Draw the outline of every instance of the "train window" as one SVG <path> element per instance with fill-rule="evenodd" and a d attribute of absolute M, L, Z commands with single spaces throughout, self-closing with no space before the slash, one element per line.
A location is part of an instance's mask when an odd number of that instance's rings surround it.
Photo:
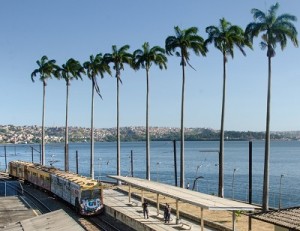
<path fill-rule="evenodd" d="M 101 190 L 97 189 L 93 191 L 93 198 L 100 198 L 100 191 Z"/>
<path fill-rule="evenodd" d="M 84 190 L 86 191 L 82 191 L 81 194 L 81 198 L 91 198 L 91 191 L 89 190 Z"/>

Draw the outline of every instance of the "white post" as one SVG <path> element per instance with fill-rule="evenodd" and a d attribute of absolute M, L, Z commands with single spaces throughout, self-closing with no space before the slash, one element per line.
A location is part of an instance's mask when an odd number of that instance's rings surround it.
<path fill-rule="evenodd" d="M 129 203 L 131 203 L 131 185 L 129 183 L 128 187 L 129 185 L 128 193 L 128 198 L 129 196 L 128 200 L 129 198 Z"/>
<path fill-rule="evenodd" d="M 203 214 L 203 210 L 204 210 L 201 206 L 201 231 L 204 231 L 204 225 Z"/>
<path fill-rule="evenodd" d="M 180 200 L 176 199 L 176 224 L 179 224 L 179 201 Z"/>
<path fill-rule="evenodd" d="M 159 216 L 159 194 L 157 192 L 157 216 Z"/>
<path fill-rule="evenodd" d="M 236 230 L 235 227 L 236 223 L 235 225 L 236 221 L 236 216 L 235 211 L 232 211 L 232 230 L 235 231 Z"/>

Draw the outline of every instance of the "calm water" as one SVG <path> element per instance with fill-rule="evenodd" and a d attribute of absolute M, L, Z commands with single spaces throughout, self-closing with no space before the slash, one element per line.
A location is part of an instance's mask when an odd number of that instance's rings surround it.
<path fill-rule="evenodd" d="M 280 180 L 281 182 L 281 207 L 300 206 L 300 171 L 299 167 L 300 159 L 300 141 L 272 141 L 271 145 L 270 168 L 270 206 L 274 207 L 278 207 L 280 195 Z M 218 153 L 217 153 L 219 142 L 210 141 L 208 142 L 194 142 L 185 142 L 185 182 L 190 184 L 191 189 L 195 184 L 195 190 L 207 193 L 217 195 L 218 173 Z M 224 167 L 225 197 L 238 199 L 244 201 L 248 201 L 248 177 L 249 143 L 245 141 L 238 141 L 232 142 L 225 142 L 225 162 Z M 151 142 L 151 180 L 163 182 L 174 185 L 175 183 L 173 142 Z M 121 174 L 126 176 L 131 174 L 130 153 L 133 152 L 133 173 L 135 177 L 145 178 L 145 142 L 127 142 L 121 144 Z M 116 143 L 95 143 L 95 178 L 107 180 L 106 175 L 111 174 L 116 174 Z M 253 202 L 261 204 L 262 192 L 263 169 L 264 153 L 264 141 L 253 141 Z M 70 169 L 75 172 L 76 168 L 75 156 L 77 150 L 79 157 L 79 173 L 83 175 L 89 175 L 90 144 L 86 143 L 70 143 Z M 35 162 L 39 162 L 40 158 L 39 149 L 39 145 L 31 145 L 6 145 L 7 161 L 16 160 L 22 160 L 31 161 L 33 152 L 33 157 Z M 46 147 L 46 162 L 49 166 L 50 161 L 55 161 L 54 166 L 64 169 L 64 144 L 48 144 Z M 4 145 L 0 149 L 0 169 L 5 170 Z M 177 160 L 178 182 L 179 185 L 180 167 L 179 156 L 181 143 L 177 142 Z M 194 180 L 198 177 L 201 177 L 196 181 Z"/>

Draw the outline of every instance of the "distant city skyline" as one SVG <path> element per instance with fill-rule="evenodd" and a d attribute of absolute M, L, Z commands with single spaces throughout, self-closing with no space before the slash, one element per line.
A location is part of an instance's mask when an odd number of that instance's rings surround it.
<path fill-rule="evenodd" d="M 279 1 L 280 6 L 278 14 L 288 13 L 297 16 L 298 20 L 295 24 L 299 33 L 300 1 L 294 0 L 287 1 L 249 0 L 241 2 L 230 0 L 222 2 L 214 0 L 203 3 L 193 0 L 186 4 L 178 0 L 168 2 L 155 0 L 148 3 L 136 0 L 128 2 L 114 1 L 100 1 L 92 0 L 88 2 L 69 0 L 62 1 L 54 0 L 50 2 L 33 0 L 25 1 L 17 0 L 2 2 L 0 10 L 0 27 L 3 33 L 0 38 L 1 88 L 0 94 L 2 110 L 0 124 L 25 125 L 42 125 L 42 82 L 37 78 L 33 84 L 30 78 L 31 72 L 37 67 L 36 62 L 45 54 L 50 59 L 55 59 L 60 66 L 70 58 L 78 59 L 81 63 L 88 60 L 90 55 L 110 53 L 112 45 L 122 46 L 126 44 L 130 45 L 130 52 L 140 48 L 146 40 L 152 46 L 158 45 L 164 48 L 165 39 L 174 33 L 174 25 L 184 29 L 194 26 L 198 27 L 200 36 L 207 38 L 205 27 L 213 25 L 219 26 L 219 20 L 223 17 L 230 22 L 245 28 L 247 24 L 253 21 L 251 9 L 256 8 L 265 11 L 272 5 Z M 267 60 L 266 51 L 259 48 L 260 37 L 254 40 L 254 50 L 246 49 L 246 58 L 235 48 L 235 59 L 229 59 L 227 67 L 227 90 L 225 124 L 225 131 L 265 131 L 267 84 Z M 210 44 L 207 57 L 197 57 L 192 54 L 190 63 L 196 70 L 186 67 L 185 127 L 220 129 L 222 90 L 222 55 Z M 277 46 L 276 55 L 272 60 L 272 76 L 271 131 L 300 131 L 300 103 L 300 70 L 299 66 L 300 50 L 296 48 L 289 41 L 283 53 Z M 175 56 L 168 56 L 168 70 L 161 70 L 154 66 L 150 69 L 150 127 L 180 127 L 181 77 L 180 59 Z M 121 72 L 122 84 L 120 88 L 120 126 L 145 126 L 146 86 L 145 70 L 134 71 L 125 65 L 125 70 Z M 90 128 L 91 97 L 91 81 L 84 75 L 82 81 L 72 81 L 70 86 L 69 125 Z M 116 128 L 116 79 L 107 75 L 102 79 L 98 79 L 103 99 L 95 97 L 95 116 L 94 127 L 99 128 Z M 64 126 L 65 120 L 65 104 L 66 88 L 65 81 L 52 79 L 48 81 L 46 89 L 46 110 L 45 127 Z"/>

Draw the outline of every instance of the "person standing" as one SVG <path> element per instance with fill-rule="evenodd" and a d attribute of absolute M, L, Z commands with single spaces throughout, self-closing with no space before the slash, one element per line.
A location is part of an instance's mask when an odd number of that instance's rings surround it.
<path fill-rule="evenodd" d="M 164 210 L 164 222 L 167 223 L 168 219 L 168 203 L 166 203 Z"/>
<path fill-rule="evenodd" d="M 144 220 L 146 217 L 146 215 L 148 220 L 149 218 L 148 204 L 149 203 L 145 202 L 142 204 L 143 210 Z"/>
<path fill-rule="evenodd" d="M 171 208 L 168 203 L 167 208 L 167 221 L 169 224 L 170 220 L 171 212 Z"/>

